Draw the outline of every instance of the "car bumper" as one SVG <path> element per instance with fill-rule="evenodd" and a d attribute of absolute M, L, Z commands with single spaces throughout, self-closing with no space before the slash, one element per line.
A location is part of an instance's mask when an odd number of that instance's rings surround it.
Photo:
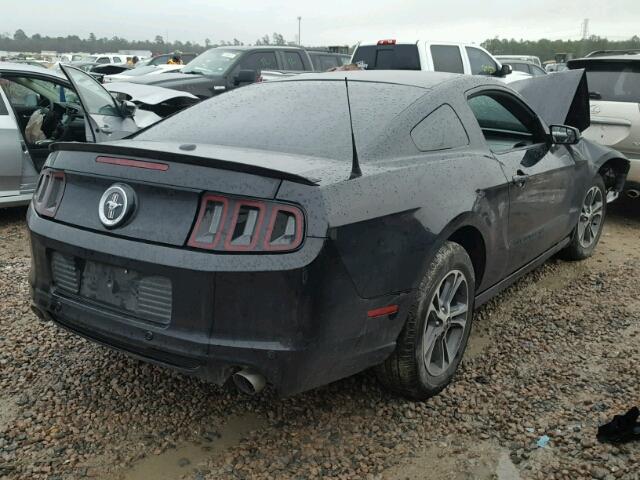
<path fill-rule="evenodd" d="M 238 255 L 233 272 L 229 268 L 229 256 L 221 260 L 220 270 L 211 264 L 213 254 L 206 252 L 188 252 L 202 257 L 203 261 L 185 260 L 184 250 L 144 244 L 144 255 L 137 249 L 141 243 L 85 231 L 40 218 L 29 209 L 28 224 L 31 231 L 32 259 L 31 285 L 34 308 L 39 315 L 75 333 L 143 360 L 165 366 L 221 384 L 240 368 L 249 368 L 259 373 L 283 395 L 296 393 L 351 375 L 382 361 L 393 351 L 411 295 L 407 292 L 371 299 L 359 298 L 330 240 L 312 238 L 305 247 L 312 249 L 311 259 L 299 252 L 304 260 L 290 260 L 284 269 L 271 269 L 249 257 Z M 171 317 L 165 324 L 146 320 L 130 312 L 65 290 L 54 279 L 51 260 L 53 252 L 72 257 L 78 265 L 91 262 L 129 269 L 149 276 L 169 278 L 173 287 Z M 399 304 L 400 312 L 390 317 L 368 318 L 368 311 L 391 304 Z"/>
<path fill-rule="evenodd" d="M 14 195 L 9 195 L 0 197 L 0 208 L 5 208 L 23 206 L 28 206 L 33 196 L 33 191 L 31 191 L 27 193 L 22 193 Z"/>

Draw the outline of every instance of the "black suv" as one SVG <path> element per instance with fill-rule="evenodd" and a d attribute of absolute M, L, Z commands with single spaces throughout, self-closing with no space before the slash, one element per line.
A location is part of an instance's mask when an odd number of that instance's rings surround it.
<path fill-rule="evenodd" d="M 236 46 L 213 48 L 201 54 L 182 68 L 179 73 L 171 72 L 159 75 L 150 75 L 130 80 L 133 82 L 159 86 L 188 92 L 203 99 L 208 98 L 231 89 L 255 82 L 259 77 L 262 70 L 274 70 L 288 72 L 309 72 L 314 70 L 313 66 L 308 54 L 304 49 L 296 47 L 274 46 Z"/>

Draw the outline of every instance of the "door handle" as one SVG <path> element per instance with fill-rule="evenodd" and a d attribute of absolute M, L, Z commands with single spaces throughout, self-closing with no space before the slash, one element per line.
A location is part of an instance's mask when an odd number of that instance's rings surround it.
<path fill-rule="evenodd" d="M 521 188 L 524 187 L 527 182 L 530 176 L 526 174 L 519 170 L 518 171 L 512 178 L 512 183 Z"/>
<path fill-rule="evenodd" d="M 102 133 L 109 134 L 113 133 L 113 131 L 110 126 L 106 124 L 99 128 L 99 129 Z"/>

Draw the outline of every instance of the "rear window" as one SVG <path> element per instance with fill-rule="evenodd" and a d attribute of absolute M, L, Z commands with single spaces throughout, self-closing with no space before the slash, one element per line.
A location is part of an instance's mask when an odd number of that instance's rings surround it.
<path fill-rule="evenodd" d="M 234 90 L 212 98 L 173 116 L 140 133 L 136 138 L 140 140 L 162 142 L 201 143 L 258 149 L 351 161 L 352 153 L 350 130 L 344 81 L 286 81 L 257 84 Z M 349 81 L 349 89 L 356 142 L 360 149 L 377 142 L 386 134 L 393 119 L 413 102 L 425 94 L 425 90 L 418 87 Z"/>
<path fill-rule="evenodd" d="M 353 63 L 363 62 L 368 70 L 421 70 L 417 45 L 410 45 L 381 45 L 361 46 L 357 48 L 354 54 Z"/>
<path fill-rule="evenodd" d="M 587 80 L 591 98 L 595 100 L 600 100 L 620 102 L 629 102 L 640 103 L 640 62 L 630 61 L 632 62 L 579 62 L 571 64 L 571 68 L 585 68 L 587 73 Z"/>
<path fill-rule="evenodd" d="M 434 65 L 434 70 L 439 72 L 458 73 L 463 74 L 464 70 L 459 46 L 439 45 L 432 45 L 430 49 Z"/>

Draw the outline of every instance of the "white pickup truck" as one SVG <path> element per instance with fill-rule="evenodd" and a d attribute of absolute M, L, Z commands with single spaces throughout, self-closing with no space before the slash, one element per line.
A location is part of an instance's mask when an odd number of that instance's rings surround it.
<path fill-rule="evenodd" d="M 469 44 L 415 40 L 410 41 L 391 39 L 385 39 L 372 42 L 360 42 L 352 55 L 351 63 L 362 64 L 366 70 L 412 70 L 435 71 L 464 74 L 493 76 L 509 82 L 532 77 L 524 72 L 512 71 L 510 66 L 502 64 L 486 50 L 478 46 Z"/>

